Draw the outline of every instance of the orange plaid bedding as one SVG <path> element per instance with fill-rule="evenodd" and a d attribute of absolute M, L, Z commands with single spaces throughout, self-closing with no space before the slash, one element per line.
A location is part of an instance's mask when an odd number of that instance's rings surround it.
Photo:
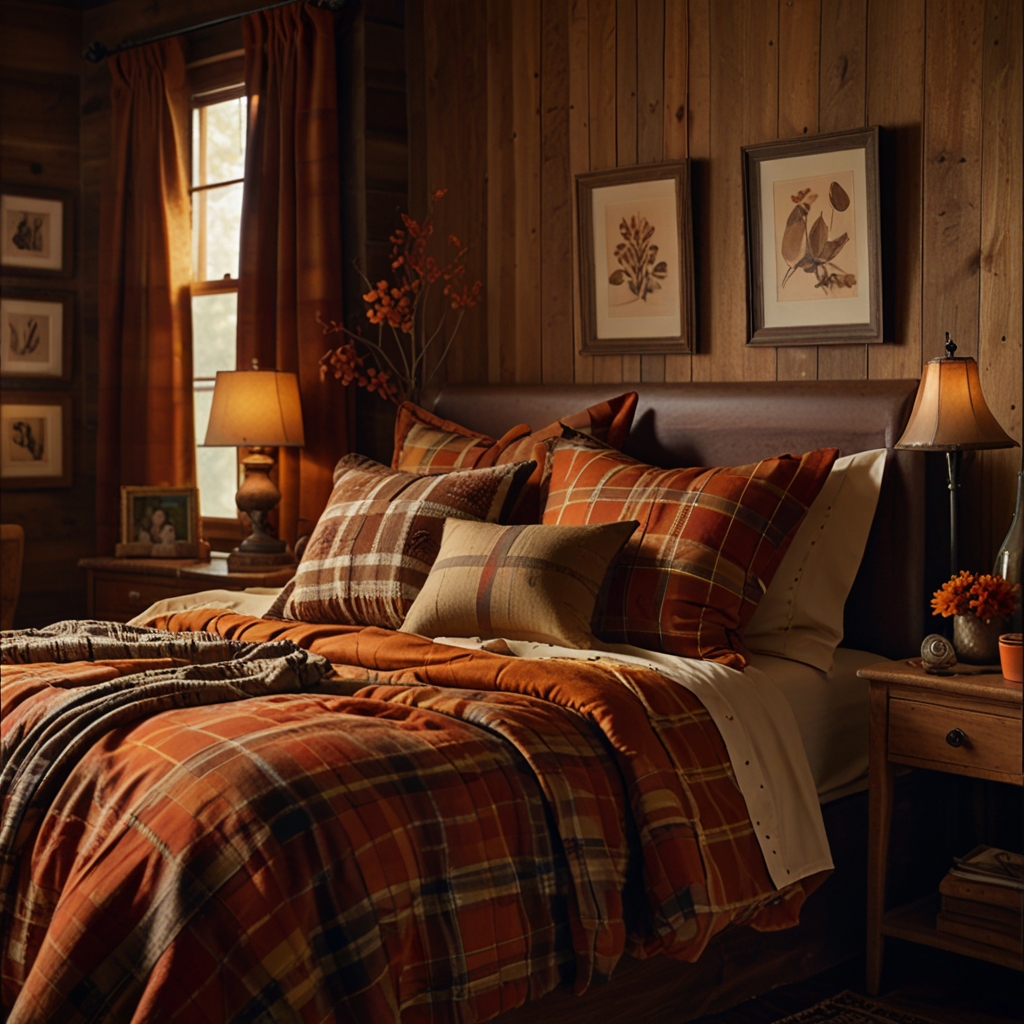
<path fill-rule="evenodd" d="M 3 747 L 31 766 L 33 752 L 54 745 L 53 723 L 86 706 L 88 739 L 59 754 L 57 778 L 42 773 L 29 802 L 3 772 L 4 826 L 13 800 L 21 800 L 15 839 L 3 861 L 0 965 L 2 1004 L 9 1021 L 483 1021 L 571 979 L 578 992 L 608 976 L 624 951 L 696 959 L 712 935 L 734 921 L 766 929 L 791 926 L 820 875 L 778 891 L 772 887 L 719 733 L 694 695 L 649 670 L 583 661 L 528 661 L 437 645 L 416 636 L 381 629 L 284 623 L 207 610 L 171 614 L 157 627 L 233 641 L 222 662 L 190 667 L 185 689 L 174 689 L 174 644 L 155 643 L 150 661 L 98 648 L 107 660 L 3 666 Z M 273 686 L 208 704 L 194 695 L 218 684 L 217 666 L 264 662 L 252 650 L 294 651 L 293 679 L 279 672 Z M 124 692 L 154 682 L 177 695 L 125 715 Z M 298 659 L 303 649 L 334 664 L 326 679 Z M 104 725 L 103 686 L 122 702 Z"/>

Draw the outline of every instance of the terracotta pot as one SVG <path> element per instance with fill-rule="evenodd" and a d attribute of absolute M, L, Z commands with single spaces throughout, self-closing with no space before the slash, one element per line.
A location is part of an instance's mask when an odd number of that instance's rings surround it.
<path fill-rule="evenodd" d="M 1002 616 L 985 621 L 970 615 L 955 615 L 954 619 L 953 642 L 958 661 L 970 664 L 994 665 L 999 663 L 999 637 L 1006 627 L 1006 621 Z"/>
<path fill-rule="evenodd" d="M 1000 636 L 999 641 L 999 648 L 1001 668 L 1003 677 L 1009 681 L 1024 682 L 1024 646 L 1022 646 L 1022 633 L 1011 633 Z"/>

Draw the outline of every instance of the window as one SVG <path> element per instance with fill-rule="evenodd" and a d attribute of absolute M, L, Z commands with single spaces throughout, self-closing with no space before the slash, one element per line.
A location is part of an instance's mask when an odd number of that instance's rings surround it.
<path fill-rule="evenodd" d="M 193 348 L 193 397 L 195 422 L 197 479 L 202 518 L 230 520 L 226 527 L 234 526 L 237 516 L 234 495 L 238 485 L 237 451 L 232 448 L 202 448 L 209 416 L 216 372 L 236 369 L 236 335 L 241 213 L 247 123 L 244 87 L 238 86 L 195 97 L 192 115 L 192 160 L 193 276 L 191 295 Z M 203 535 L 209 535 L 214 524 L 206 524 Z"/>

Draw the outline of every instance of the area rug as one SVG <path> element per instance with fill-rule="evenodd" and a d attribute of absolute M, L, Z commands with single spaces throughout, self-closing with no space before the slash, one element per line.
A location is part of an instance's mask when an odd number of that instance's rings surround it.
<path fill-rule="evenodd" d="M 892 1009 L 867 998 L 848 991 L 845 991 L 801 1012 L 780 1019 L 774 1024 L 934 1024 L 934 1022 L 914 1014 Z"/>

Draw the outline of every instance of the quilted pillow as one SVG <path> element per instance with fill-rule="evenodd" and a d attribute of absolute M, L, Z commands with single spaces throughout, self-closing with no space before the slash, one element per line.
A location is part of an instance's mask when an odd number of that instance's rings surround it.
<path fill-rule="evenodd" d="M 402 630 L 427 636 L 473 636 L 536 641 L 577 648 L 593 648 L 592 623 L 596 601 L 610 566 L 639 523 L 634 521 L 591 526 L 495 525 L 487 523 L 450 520 L 445 525 L 441 548 L 425 583 L 408 614 Z"/>
<path fill-rule="evenodd" d="M 392 468 L 422 474 L 446 473 L 455 470 L 488 467 L 493 465 L 503 446 L 529 434 L 530 428 L 526 423 L 512 428 L 498 441 L 448 420 L 443 419 L 410 402 L 404 402 L 399 407 L 396 419 Z"/>
<path fill-rule="evenodd" d="M 508 517 L 515 506 L 525 482 L 536 466 L 531 462 L 430 476 L 421 476 L 390 469 L 358 454 L 341 458 L 334 472 L 334 488 L 326 508 L 313 531 L 295 575 L 266 616 L 311 622 L 371 625 L 398 629 L 427 577 L 439 549 L 446 518 L 494 522 Z"/>
<path fill-rule="evenodd" d="M 543 515 L 544 523 L 574 525 L 636 519 L 641 523 L 612 571 L 598 632 L 602 638 L 678 655 L 703 658 L 742 668 L 746 662 L 738 634 L 750 619 L 808 509 L 827 478 L 838 450 L 824 449 L 801 455 L 784 455 L 746 466 L 665 470 L 645 465 L 618 452 L 565 445 L 555 446 Z"/>

